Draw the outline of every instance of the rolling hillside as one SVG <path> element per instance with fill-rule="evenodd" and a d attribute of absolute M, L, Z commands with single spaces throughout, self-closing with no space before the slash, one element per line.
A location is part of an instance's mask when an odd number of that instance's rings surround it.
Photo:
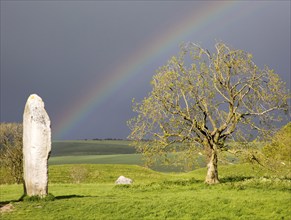
<path fill-rule="evenodd" d="M 125 154 L 132 154 L 136 153 L 134 146 L 130 146 L 130 142 L 125 140 L 83 140 L 77 141 L 79 140 L 74 140 L 72 141 L 54 141 L 52 144 L 52 148 L 51 157 L 59 156 L 63 156 L 96 155 L 104 155 Z"/>
<path fill-rule="evenodd" d="M 76 164 L 119 164 L 138 165 L 142 166 L 144 164 L 143 160 L 142 155 L 137 153 L 133 145 L 132 146 L 130 141 L 124 140 L 69 140 L 67 141 L 56 141 L 52 143 L 52 149 L 51 156 L 49 160 L 49 165 Z M 196 164 L 195 168 L 193 164 L 191 168 L 187 167 L 183 165 L 168 165 L 156 164 L 150 168 L 157 171 L 166 172 L 181 172 L 188 171 L 206 166 L 205 160 L 202 156 L 199 160 L 199 165 Z M 228 155 L 224 160 L 223 164 L 232 163 L 236 163 L 239 161 L 232 155 Z"/>

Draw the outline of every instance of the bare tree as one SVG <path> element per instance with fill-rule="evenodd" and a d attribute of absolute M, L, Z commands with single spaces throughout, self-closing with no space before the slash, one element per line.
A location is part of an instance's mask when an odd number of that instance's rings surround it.
<path fill-rule="evenodd" d="M 2 167 L 8 171 L 11 176 L 12 176 L 14 181 L 19 184 L 23 182 L 23 166 L 22 159 L 23 161 L 22 144 L 22 124 L 12 123 L 1 123 L 0 126 L 0 151 L 1 167 Z"/>
<path fill-rule="evenodd" d="M 236 139 L 240 135 L 245 138 L 250 135 L 264 135 L 272 130 L 272 126 L 281 119 L 281 111 L 289 110 L 287 103 L 290 96 L 285 84 L 274 71 L 265 66 L 262 70 L 252 61 L 252 55 L 241 50 L 233 49 L 223 43 L 217 43 L 213 54 L 194 43 L 183 44 L 179 56 L 171 58 L 165 66 L 161 67 L 153 78 L 152 83 L 153 89 L 143 101 L 133 105 L 133 110 L 138 115 L 127 122 L 131 131 L 129 138 L 135 140 L 135 146 L 148 158 L 162 157 L 165 162 L 174 155 L 179 155 L 184 152 L 183 157 L 188 156 L 204 149 L 208 158 L 206 183 L 213 184 L 219 182 L 218 173 L 218 151 L 227 150 L 226 141 L 231 138 Z"/>

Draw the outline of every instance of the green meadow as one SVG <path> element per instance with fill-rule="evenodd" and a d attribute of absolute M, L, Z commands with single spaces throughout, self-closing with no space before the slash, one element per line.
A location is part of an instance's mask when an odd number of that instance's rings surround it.
<path fill-rule="evenodd" d="M 30 219 L 34 220 L 43 219 L 134 219 L 258 219 L 290 219 L 291 213 L 291 179 L 274 174 L 267 170 L 248 164 L 220 165 L 219 170 L 221 184 L 215 185 L 207 185 L 203 183 L 207 168 L 199 168 L 190 172 L 159 172 L 141 166 L 141 158 L 127 142 L 123 141 L 67 141 L 54 143 L 49 168 L 49 191 L 55 199 L 28 201 L 18 201 L 22 194 L 22 185 L 10 184 L 1 184 L 0 189 L 1 219 Z M 134 180 L 134 184 L 130 185 L 116 186 L 114 182 L 121 174 Z M 69 157 L 70 148 L 70 142 L 75 154 Z M 2 211 L 2 208 L 9 206 L 8 211 Z"/>
<path fill-rule="evenodd" d="M 134 147 L 130 145 L 130 141 L 116 140 L 92 140 L 84 141 L 59 141 L 53 142 L 51 156 L 49 160 L 49 165 L 72 164 L 127 164 L 142 165 L 141 155 L 137 154 Z"/>
<path fill-rule="evenodd" d="M 137 153 L 134 147 L 130 143 L 130 141 L 122 140 L 80 140 L 78 141 L 57 141 L 53 142 L 51 156 L 49 160 L 49 165 L 74 164 L 127 164 L 138 165 L 143 166 L 143 161 L 141 155 Z M 179 172 L 183 171 L 183 166 L 165 166 L 161 164 L 157 164 L 150 168 L 157 171 L 166 172 Z"/>
<path fill-rule="evenodd" d="M 54 141 L 52 144 L 52 148 L 51 157 L 62 156 L 70 156 L 75 155 L 73 156 L 88 155 L 102 155 L 125 154 L 132 154 L 136 152 L 134 147 L 130 145 L 130 141 L 122 140 L 75 140 L 71 141 Z"/>

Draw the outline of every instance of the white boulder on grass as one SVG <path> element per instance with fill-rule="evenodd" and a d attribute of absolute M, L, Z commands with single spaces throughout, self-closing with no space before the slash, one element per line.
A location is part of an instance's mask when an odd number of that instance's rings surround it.
<path fill-rule="evenodd" d="M 30 95 L 26 103 L 23 116 L 23 166 L 24 178 L 26 194 L 29 196 L 38 196 L 42 197 L 48 195 L 48 160 L 51 150 L 51 135 L 50 120 L 48 115 L 44 107 L 44 103 L 38 95 L 34 94 Z"/>
<path fill-rule="evenodd" d="M 134 182 L 129 178 L 127 178 L 123 176 L 120 176 L 115 182 L 115 184 L 131 184 Z"/>

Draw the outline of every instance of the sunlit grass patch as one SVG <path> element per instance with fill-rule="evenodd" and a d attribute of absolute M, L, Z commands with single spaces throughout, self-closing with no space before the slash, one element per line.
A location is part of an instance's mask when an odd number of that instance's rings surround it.
<path fill-rule="evenodd" d="M 87 177 L 78 183 L 74 183 L 70 175 L 71 170 L 79 165 L 72 165 L 50 166 L 50 174 L 49 193 L 54 195 L 55 201 L 17 202 L 23 193 L 22 185 L 0 185 L 1 196 L 0 201 L 1 205 L 13 204 L 12 212 L 1 213 L 1 219 L 70 219 L 181 219 L 287 219 L 291 215 L 290 204 L 290 179 L 267 176 L 265 171 L 258 170 L 247 164 L 221 166 L 221 183 L 216 185 L 208 185 L 204 183 L 205 169 L 201 169 L 187 173 L 171 174 L 160 173 L 142 167 L 129 165 L 80 165 L 80 169 L 87 169 Z M 114 185 L 115 181 L 120 175 L 124 175 L 134 180 L 133 185 Z M 97 179 L 96 171 L 100 172 Z"/>

